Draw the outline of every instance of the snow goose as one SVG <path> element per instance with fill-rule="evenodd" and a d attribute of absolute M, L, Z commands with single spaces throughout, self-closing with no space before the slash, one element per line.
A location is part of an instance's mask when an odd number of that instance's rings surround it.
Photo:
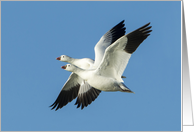
<path fill-rule="evenodd" d="M 105 53 L 102 60 L 100 64 L 96 69 L 92 70 L 85 70 L 74 65 L 70 64 L 68 64 L 64 66 L 61 67 L 66 70 L 74 73 L 78 75 L 85 81 L 90 85 L 95 88 L 102 91 L 117 91 L 133 93 L 124 83 L 124 82 L 121 77 L 127 65 L 132 53 L 138 48 L 138 46 L 150 35 L 149 33 L 153 30 L 150 30 L 152 26 L 149 26 L 150 23 L 147 24 L 134 31 L 123 36 L 116 41 L 108 47 L 105 51 Z"/>
<path fill-rule="evenodd" d="M 69 76 L 69 77 L 65 84 L 63 86 L 57 98 L 54 103 L 50 106 L 52 109 L 57 108 L 54 110 L 58 110 L 77 97 L 76 104 L 78 109 L 81 105 L 81 109 L 88 106 L 93 101 L 97 98 L 101 91 L 90 86 L 87 82 L 80 78 L 77 74 L 73 73 Z M 102 59 L 104 53 L 106 48 L 113 43 L 119 38 L 123 36 L 125 33 L 124 20 L 118 24 L 111 29 L 105 34 L 103 35 L 95 46 L 94 51 L 95 49 L 95 61 L 89 58 L 85 58 L 79 59 L 72 58 L 66 55 L 62 55 L 56 59 L 61 61 L 70 63 L 74 65 L 83 69 L 95 69 L 99 64 Z"/>

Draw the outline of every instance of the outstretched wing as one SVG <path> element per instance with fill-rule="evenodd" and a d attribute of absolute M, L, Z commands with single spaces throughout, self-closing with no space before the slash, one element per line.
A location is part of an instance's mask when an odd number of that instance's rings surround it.
<path fill-rule="evenodd" d="M 153 30 L 150 30 L 151 26 L 148 25 L 151 23 L 149 23 L 128 34 L 120 38 L 107 48 L 105 52 L 104 56 L 101 63 L 96 70 L 99 74 L 104 75 L 102 76 L 112 77 L 122 82 L 124 81 L 121 78 L 122 75 L 127 65 L 132 53 L 138 48 L 138 46 L 150 35 L 149 33 Z"/>
<path fill-rule="evenodd" d="M 82 80 L 77 74 L 73 73 L 72 73 L 66 82 L 63 86 L 63 87 L 54 103 L 49 107 L 52 107 L 52 109 L 57 108 L 54 110 L 59 110 L 57 109 L 61 108 L 66 105 L 70 102 L 77 97 L 81 82 L 82 82 Z"/>
<path fill-rule="evenodd" d="M 127 29 L 123 26 L 125 26 L 124 21 L 124 20 L 122 21 L 111 29 L 101 37 L 101 38 L 95 46 L 94 51 L 95 49 L 95 61 L 93 67 L 93 69 L 97 68 L 97 67 L 100 63 L 101 62 L 104 55 L 104 53 L 107 47 L 113 43 L 119 38 L 124 35 L 125 35 L 125 29 Z"/>

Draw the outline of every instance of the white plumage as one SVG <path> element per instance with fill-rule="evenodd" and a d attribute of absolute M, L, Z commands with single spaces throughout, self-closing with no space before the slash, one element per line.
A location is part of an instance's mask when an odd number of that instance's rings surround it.
<path fill-rule="evenodd" d="M 77 97 L 77 100 L 75 104 L 77 104 L 77 108 L 81 106 L 82 110 L 85 107 L 97 98 L 101 91 L 90 86 L 87 81 L 85 81 L 76 74 L 72 73 L 64 85 L 55 102 L 51 105 L 52 109 L 56 108 L 56 110 L 63 107 L 64 106 L 69 102 L 70 102 Z M 104 55 L 104 53 L 107 47 L 113 43 L 119 38 L 125 34 L 124 20 L 115 26 L 100 38 L 94 49 L 95 51 L 95 61 L 89 58 L 85 58 L 79 59 L 72 58 L 66 55 L 62 55 L 56 59 L 61 61 L 70 63 L 74 65 L 83 69 L 96 69 L 100 63 Z"/>
<path fill-rule="evenodd" d="M 71 72 L 75 73 L 80 76 L 83 80 L 88 82 L 91 86 L 99 90 L 106 91 L 117 91 L 133 93 L 130 89 L 125 86 L 121 77 L 127 65 L 132 53 L 137 49 L 137 47 L 150 35 L 149 33 L 153 30 L 148 30 L 152 27 L 150 25 L 148 28 L 149 23 L 142 27 L 128 34 L 123 36 L 116 41 L 106 49 L 103 58 L 97 68 L 93 70 L 85 70 L 79 67 L 69 64 L 62 67 L 64 69 Z"/>

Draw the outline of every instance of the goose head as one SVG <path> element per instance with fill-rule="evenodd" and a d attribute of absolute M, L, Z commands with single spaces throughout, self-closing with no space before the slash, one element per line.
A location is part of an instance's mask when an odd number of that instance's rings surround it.
<path fill-rule="evenodd" d="M 71 64 L 67 64 L 67 65 L 60 67 L 63 69 L 71 72 L 75 71 L 77 67 L 76 66 Z"/>
<path fill-rule="evenodd" d="M 70 57 L 66 55 L 61 55 L 61 56 L 56 58 L 56 60 L 63 61 L 64 62 L 68 62 L 70 59 Z"/>

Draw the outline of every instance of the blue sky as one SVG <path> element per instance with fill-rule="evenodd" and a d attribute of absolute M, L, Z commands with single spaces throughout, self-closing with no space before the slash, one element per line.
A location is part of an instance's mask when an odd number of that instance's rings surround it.
<path fill-rule="evenodd" d="M 130 2 L 47 2 L 1 2 L 1 3 L 1 89 L 1 131 L 17 131 L 71 131 L 69 130 L 78 131 L 96 131 L 157 131 L 181 131 L 181 2 Z M 54 102 L 70 73 L 60 68 L 67 63 L 57 61 L 56 58 L 63 54 L 76 58 L 81 58 L 88 57 L 94 59 L 94 47 L 102 35 L 122 20 L 125 20 L 126 29 L 126 33 L 130 32 L 151 21 L 152 30 L 151 34 L 138 48 L 132 56 L 124 73 L 127 78 L 124 79 L 125 83 L 135 94 L 116 92 L 102 92 L 92 104 L 82 110 L 76 108 L 74 100 L 66 106 L 56 112 L 48 107 Z"/>

